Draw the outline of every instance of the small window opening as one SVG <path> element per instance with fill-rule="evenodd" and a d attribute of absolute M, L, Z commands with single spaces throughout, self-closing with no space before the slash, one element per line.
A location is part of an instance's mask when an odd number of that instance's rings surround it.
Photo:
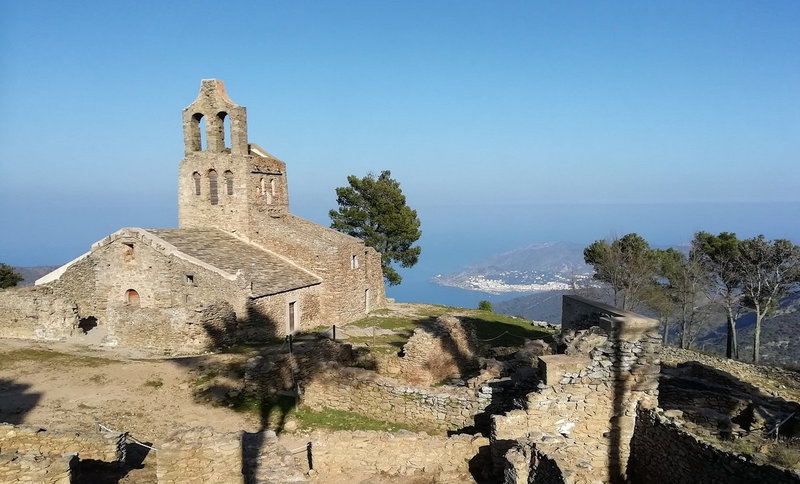
<path fill-rule="evenodd" d="M 190 284 L 194 284 L 195 282 L 194 275 L 188 274 L 186 276 L 186 282 Z"/>
<path fill-rule="evenodd" d="M 138 292 L 133 289 L 128 289 L 125 294 L 125 301 L 128 305 L 135 306 L 139 306 L 140 302 L 140 298 Z"/>
<path fill-rule="evenodd" d="M 218 185 L 217 174 L 215 170 L 210 170 L 208 173 L 209 177 L 209 181 L 210 203 L 213 205 L 217 205 L 219 201 L 218 194 Z"/>
<path fill-rule="evenodd" d="M 194 187 L 195 195 L 197 196 L 201 195 L 201 175 L 197 172 L 193 172 L 192 176 L 194 183 Z"/>
<path fill-rule="evenodd" d="M 275 195 L 275 179 L 273 178 L 274 179 L 270 179 L 270 193 L 273 198 Z"/>
<path fill-rule="evenodd" d="M 368 287 L 365 291 L 364 299 L 365 301 L 365 313 L 369 313 L 370 311 L 370 291 Z"/>
<path fill-rule="evenodd" d="M 134 244 L 132 243 L 123 243 L 123 259 L 125 263 L 130 262 L 134 260 Z"/>
<path fill-rule="evenodd" d="M 355 269 L 359 267 L 358 256 L 356 255 L 352 255 L 351 260 L 351 269 Z"/>
<path fill-rule="evenodd" d="M 233 195 L 234 191 L 233 177 L 233 173 L 229 170 L 224 172 L 224 176 L 226 185 L 226 192 L 228 196 Z"/>

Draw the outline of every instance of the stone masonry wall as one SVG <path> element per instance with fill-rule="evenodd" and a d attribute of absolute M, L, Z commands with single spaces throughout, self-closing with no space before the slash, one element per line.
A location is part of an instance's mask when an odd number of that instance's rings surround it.
<path fill-rule="evenodd" d="M 194 429 L 177 431 L 170 435 L 167 442 L 161 445 L 156 453 L 157 463 L 157 476 L 159 484 L 175 484 L 187 482 L 200 482 L 219 483 L 242 482 L 241 432 L 221 434 L 206 428 Z"/>
<path fill-rule="evenodd" d="M 381 376 L 374 372 L 358 368 L 340 368 L 332 364 L 314 374 L 310 380 L 306 382 L 302 398 L 304 404 L 316 409 L 327 408 L 350 411 L 381 420 L 390 420 L 400 423 L 429 425 L 445 429 L 465 427 L 472 424 L 474 415 L 482 412 L 491 402 L 491 395 L 465 387 L 454 387 L 444 386 L 435 388 L 411 386 L 397 380 Z"/>
<path fill-rule="evenodd" d="M 87 435 L 74 432 L 65 432 L 47 431 L 43 429 L 0 423 L 0 447 L 3 451 L 12 450 L 23 452 L 39 452 L 51 455 L 58 455 L 70 453 L 77 453 L 82 460 L 90 459 L 106 462 L 117 462 L 122 457 L 118 446 L 118 434 L 105 432 L 97 435 Z"/>
<path fill-rule="evenodd" d="M 257 223 L 251 222 L 253 229 L 249 235 L 253 240 L 294 261 L 323 279 L 320 306 L 323 312 L 322 317 L 327 321 L 326 325 L 347 323 L 364 317 L 370 311 L 384 307 L 386 303 L 382 272 L 380 264 L 380 254 L 357 239 L 290 214 L 280 218 L 267 217 Z M 357 256 L 358 266 L 353 268 L 352 257 Z"/>
<path fill-rule="evenodd" d="M 313 474 L 322 482 L 346 482 L 342 474 L 401 476 L 413 483 L 412 478 L 424 472 L 425 482 L 450 483 L 473 482 L 469 470 L 469 462 L 488 442 L 487 438 L 462 434 L 447 438 L 430 436 L 424 433 L 399 432 L 395 433 L 368 431 L 338 431 L 330 433 L 315 432 L 311 434 Z"/>
<path fill-rule="evenodd" d="M 37 451 L 28 451 L 4 450 L 0 446 L 0 482 L 7 483 L 17 483 L 28 482 L 46 484 L 70 484 L 72 480 L 71 466 L 79 459 L 73 454 L 50 454 Z"/>
<path fill-rule="evenodd" d="M 492 450 L 497 467 L 505 465 L 502 456 L 521 438 L 527 438 L 558 464 L 564 474 L 576 482 L 596 480 L 610 481 L 623 477 L 630 450 L 630 440 L 633 435 L 637 407 L 654 408 L 658 401 L 658 377 L 660 369 L 657 351 L 659 345 L 658 322 L 638 315 L 612 318 L 602 322 L 606 329 L 597 326 L 598 320 L 573 326 L 565 323 L 562 335 L 567 354 L 540 357 L 540 373 L 544 380 L 539 391 L 528 394 L 526 408 L 493 417 Z M 568 328 L 587 328 L 576 331 Z"/>
<path fill-rule="evenodd" d="M 445 315 L 437 318 L 433 324 L 422 328 L 417 328 L 403 347 L 404 356 L 396 360 L 399 364 L 399 377 L 414 384 L 431 385 L 451 377 L 460 377 L 478 368 L 479 346 L 474 326 L 450 315 Z"/>
<path fill-rule="evenodd" d="M 632 453 L 628 468 L 630 478 L 634 482 L 643 482 L 655 484 L 691 484 L 699 482 L 710 483 L 741 484 L 758 482 L 781 483 L 800 483 L 800 474 L 796 471 L 785 470 L 769 465 L 761 465 L 754 462 L 746 456 L 727 452 L 697 438 L 679 427 L 668 418 L 653 409 L 639 411 L 632 443 Z"/>
<path fill-rule="evenodd" d="M 47 341 L 64 339 L 73 334 L 77 329 L 78 321 L 77 308 L 74 304 L 55 296 L 51 288 L 43 287 L 27 287 L 23 288 L 0 290 L 0 337 L 27 339 L 34 339 Z"/>

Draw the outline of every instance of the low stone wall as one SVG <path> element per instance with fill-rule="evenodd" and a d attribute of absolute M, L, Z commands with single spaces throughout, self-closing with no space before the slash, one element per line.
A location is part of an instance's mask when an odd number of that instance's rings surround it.
<path fill-rule="evenodd" d="M 659 345 L 658 322 L 638 315 L 627 317 L 612 316 L 603 322 L 603 328 L 593 325 L 587 329 L 573 330 L 595 322 L 585 323 L 578 320 L 564 320 L 562 343 L 567 354 L 540 357 L 539 372 L 544 381 L 537 392 L 529 393 L 525 408 L 493 416 L 492 433 L 492 452 L 496 473 L 504 470 L 506 452 L 518 444 L 518 439 L 525 439 L 555 462 L 564 474 L 573 480 L 584 479 L 610 481 L 624 477 L 638 407 L 656 408 L 658 401 L 658 379 L 660 368 L 657 350 Z M 605 308 L 586 309 L 588 302 L 581 300 L 581 314 L 587 317 L 605 312 Z"/>
<path fill-rule="evenodd" d="M 668 418 L 653 410 L 641 410 L 638 415 L 635 431 L 631 445 L 632 452 L 628 467 L 629 476 L 633 482 L 644 482 L 656 484 L 690 484 L 698 482 L 741 484 L 757 482 L 782 483 L 800 483 L 800 474 L 773 466 L 756 464 L 749 456 L 727 452 L 697 438 L 679 427 Z"/>
<path fill-rule="evenodd" d="M 257 356 L 248 360 L 245 366 L 244 383 L 244 393 L 255 396 L 267 396 L 281 390 L 289 390 L 294 389 L 295 382 L 303 382 L 315 374 L 319 366 L 328 362 L 334 362 L 344 365 L 352 364 L 354 358 L 353 351 L 350 345 L 327 340 L 321 340 L 311 343 L 307 343 L 302 346 L 297 346 L 293 354 L 284 354 L 276 356 Z"/>
<path fill-rule="evenodd" d="M 159 484 L 175 484 L 187 482 L 211 482 L 222 483 L 242 481 L 242 456 L 241 433 L 215 433 L 209 428 L 176 431 L 168 437 L 168 441 L 162 444 L 156 453 L 157 463 L 157 476 Z"/>
<path fill-rule="evenodd" d="M 22 452 L 0 450 L 0 483 L 19 483 L 26 482 L 48 484 L 71 484 L 71 467 L 78 458 L 75 454 L 49 454 L 45 452 L 33 451 Z"/>
<path fill-rule="evenodd" d="M 459 428 L 472 425 L 474 416 L 484 410 L 491 402 L 491 388 L 483 387 L 478 390 L 462 387 L 445 386 L 432 388 L 412 386 L 397 380 L 381 376 L 374 372 L 358 368 L 341 368 L 334 364 L 330 364 L 319 370 L 305 384 L 302 400 L 304 404 L 316 409 L 329 408 L 354 412 L 377 419 L 394 421 L 400 423 L 429 425 L 444 429 Z"/>
<path fill-rule="evenodd" d="M 65 339 L 74 333 L 78 326 L 77 306 L 59 298 L 55 297 L 51 288 L 45 287 L 27 287 L 6 290 L 0 289 L 0 337 L 49 341 Z"/>
<path fill-rule="evenodd" d="M 319 482 L 343 482 L 342 474 L 399 476 L 409 477 L 424 473 L 426 482 L 451 482 L 455 483 L 472 482 L 469 470 L 469 461 L 479 453 L 480 448 L 488 445 L 488 439 L 478 436 L 458 434 L 448 438 L 430 436 L 424 433 L 399 432 L 395 433 L 368 431 L 339 431 L 331 433 L 311 433 L 313 478 Z"/>
<path fill-rule="evenodd" d="M 86 435 L 76 432 L 64 432 L 48 431 L 43 429 L 0 423 L 0 447 L 3 451 L 14 450 L 21 452 L 43 452 L 54 455 L 59 455 L 68 453 L 73 454 L 77 453 L 82 460 L 96 460 L 110 463 L 120 461 L 123 456 L 118 434 L 106 432 L 93 435 Z"/>

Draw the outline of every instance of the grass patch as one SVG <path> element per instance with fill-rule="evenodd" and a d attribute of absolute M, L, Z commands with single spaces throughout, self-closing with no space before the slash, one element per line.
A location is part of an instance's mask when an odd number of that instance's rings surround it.
<path fill-rule="evenodd" d="M 541 327 L 533 326 L 529 320 L 485 311 L 474 310 L 465 319 L 473 323 L 479 340 L 492 340 L 484 342 L 490 346 L 511 346 L 518 347 L 523 345 L 525 339 L 542 339 L 549 342 L 552 338 L 555 332 Z"/>
<path fill-rule="evenodd" d="M 214 370 L 202 375 L 193 381 L 192 380 L 192 385 L 196 386 L 200 386 L 216 378 L 219 374 L 217 371 Z"/>
<path fill-rule="evenodd" d="M 27 349 L 20 349 L 4 353 L 0 359 L 0 369 L 12 366 L 16 363 L 26 361 L 31 361 L 63 366 L 99 367 L 116 362 L 113 360 L 96 357 L 73 355 L 48 350 L 29 348 Z"/>
<path fill-rule="evenodd" d="M 291 418 L 295 420 L 300 430 L 310 430 L 321 428 L 332 430 L 361 430 L 394 431 L 400 430 L 423 431 L 433 434 L 442 432 L 430 427 L 407 425 L 375 419 L 352 412 L 330 409 L 314 410 L 304 406 L 295 407 L 295 398 L 291 396 L 278 396 L 262 399 L 240 395 L 229 400 L 230 408 L 239 412 L 252 413 L 260 417 L 265 426 L 277 431 L 282 430 L 282 423 Z"/>
<path fill-rule="evenodd" d="M 349 324 L 341 328 L 345 333 L 348 326 L 354 326 L 363 328 L 374 327 L 387 330 L 413 332 L 413 330 L 421 324 L 420 320 L 407 317 L 377 317 L 371 316 Z"/>
<path fill-rule="evenodd" d="M 157 378 L 152 378 L 147 380 L 143 385 L 143 386 L 152 388 L 157 389 L 163 386 L 163 382 L 160 378 L 156 377 Z"/>

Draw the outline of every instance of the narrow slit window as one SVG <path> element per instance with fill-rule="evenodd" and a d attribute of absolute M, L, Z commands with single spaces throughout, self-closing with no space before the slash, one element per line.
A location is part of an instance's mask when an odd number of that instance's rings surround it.
<path fill-rule="evenodd" d="M 194 183 L 194 187 L 195 195 L 197 196 L 201 195 L 201 176 L 198 172 L 194 172 L 192 176 Z"/>
<path fill-rule="evenodd" d="M 351 269 L 355 269 L 359 267 L 358 256 L 356 255 L 352 255 L 351 258 Z"/>
<path fill-rule="evenodd" d="M 219 201 L 218 194 L 218 183 L 217 174 L 215 170 L 210 170 L 208 174 L 209 176 L 209 181 L 210 203 L 213 205 L 217 205 Z"/>
<path fill-rule="evenodd" d="M 226 186 L 226 192 L 228 196 L 233 195 L 234 191 L 233 177 L 233 173 L 232 172 L 228 170 L 229 171 L 225 171 L 224 175 Z"/>

